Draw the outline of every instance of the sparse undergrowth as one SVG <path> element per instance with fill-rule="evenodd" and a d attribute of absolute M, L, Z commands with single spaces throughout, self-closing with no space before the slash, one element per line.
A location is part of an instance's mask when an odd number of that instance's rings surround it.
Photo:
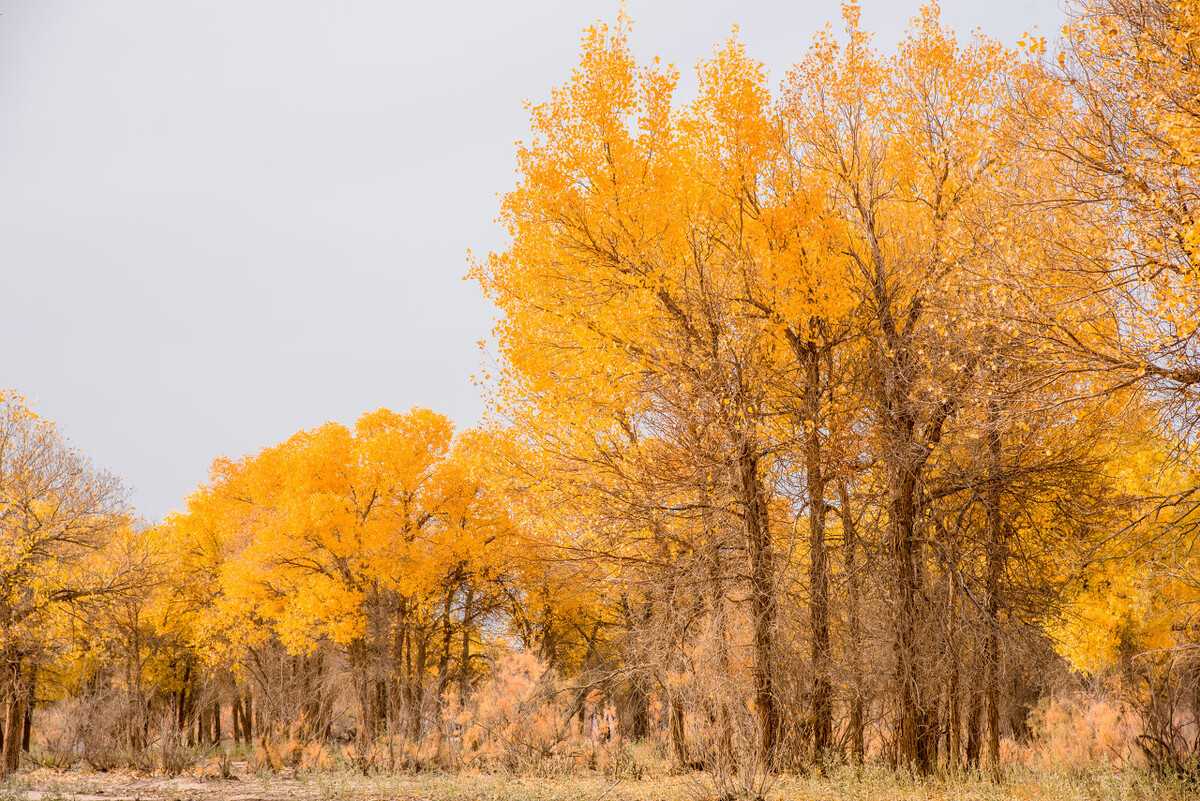
<path fill-rule="evenodd" d="M 225 801 L 282 801 L 286 799 L 336 799 L 344 801 L 372 801 L 376 799 L 439 801 L 709 801 L 715 798 L 710 780 L 703 774 L 652 777 L 639 780 L 612 780 L 596 773 L 547 779 L 494 774 L 443 774 L 364 776 L 347 771 L 304 775 L 240 773 L 234 779 L 160 778 L 118 772 L 102 773 L 38 769 L 16 775 L 0 788 L 0 801 L 109 801 L 204 798 Z M 768 801 L 988 801 L 1182 801 L 1196 798 L 1196 788 L 1163 782 L 1135 771 L 1063 774 L 1014 771 L 1000 784 L 975 776 L 913 779 L 870 768 L 858 771 L 842 767 L 825 776 L 779 776 L 765 794 Z"/>

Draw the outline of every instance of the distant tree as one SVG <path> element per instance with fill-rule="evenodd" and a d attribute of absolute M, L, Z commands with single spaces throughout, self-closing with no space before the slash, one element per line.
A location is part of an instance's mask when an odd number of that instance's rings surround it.
<path fill-rule="evenodd" d="M 86 604 L 129 588 L 130 574 L 97 570 L 94 559 L 107 543 L 130 526 L 120 485 L 113 477 L 95 471 L 87 460 L 67 445 L 51 423 L 37 416 L 18 395 L 0 394 L 0 658 L 5 673 L 3 687 L 7 698 L 0 778 L 18 767 L 33 671 L 52 646 L 56 618 L 66 607 Z"/>

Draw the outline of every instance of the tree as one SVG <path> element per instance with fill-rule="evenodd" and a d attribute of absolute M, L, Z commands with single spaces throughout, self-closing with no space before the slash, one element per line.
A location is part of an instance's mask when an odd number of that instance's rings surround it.
<path fill-rule="evenodd" d="M 497 331 L 507 361 L 502 390 L 503 407 L 529 436 L 578 465 L 612 464 L 612 455 L 655 458 L 641 443 L 661 440 L 698 461 L 687 468 L 695 503 L 722 517 L 732 512 L 743 525 L 753 647 L 753 692 L 759 732 L 757 759 L 768 765 L 776 762 L 780 720 L 774 683 L 778 572 L 772 486 L 785 464 L 778 453 L 776 414 L 800 391 L 808 400 L 794 405 L 797 421 L 807 420 L 814 576 L 819 586 L 827 582 L 823 526 L 825 504 L 820 451 L 824 363 L 850 303 L 839 282 L 848 262 L 832 249 L 839 225 L 823 216 L 823 197 L 796 164 L 778 111 L 773 108 L 762 69 L 732 40 L 699 69 L 700 98 L 685 108 L 671 106 L 676 74 L 656 66 L 639 70 L 628 51 L 626 22 L 593 27 L 585 35 L 581 65 L 571 82 L 532 112 L 535 139 L 518 152 L 523 182 L 505 199 L 503 215 L 514 245 L 475 268 L 474 274 L 506 314 Z M 814 595 L 815 659 L 823 663 L 828 652 L 825 590 Z M 828 744 L 829 714 L 821 706 L 821 750 Z M 704 432 L 709 445 L 698 449 L 697 432 Z M 659 517 L 673 513 L 657 499 Z M 776 394 L 785 383 L 788 401 Z"/>
<path fill-rule="evenodd" d="M 52 642 L 45 636 L 55 614 L 67 606 L 82 604 L 123 589 L 129 577 L 122 573 L 92 573 L 90 558 L 129 523 L 119 484 L 111 477 L 95 471 L 83 457 L 68 447 L 50 422 L 38 417 L 17 395 L 0 394 L 0 658 L 3 662 L 7 699 L 0 778 L 18 767 L 30 677 L 34 665 Z"/>

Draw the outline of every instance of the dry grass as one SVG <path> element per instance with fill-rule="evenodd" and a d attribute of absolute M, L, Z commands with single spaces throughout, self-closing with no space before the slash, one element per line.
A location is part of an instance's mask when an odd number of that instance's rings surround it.
<path fill-rule="evenodd" d="M 761 789 L 754 776 L 673 775 L 663 738 L 624 743 L 618 736 L 600 743 L 561 723 L 567 717 L 557 695 L 539 692 L 536 665 L 503 670 L 477 692 L 473 709 L 455 711 L 462 735 L 414 744 L 382 737 L 367 759 L 359 758 L 349 746 L 300 742 L 293 737 L 276 741 L 261 740 L 254 746 L 185 748 L 164 732 L 159 744 L 138 759 L 104 761 L 121 767 L 101 773 L 96 771 L 97 760 L 76 757 L 78 738 L 62 727 L 43 725 L 28 764 L 37 768 L 23 771 L 0 788 L 0 801 L 171 801 L 203 798 L 224 801 L 301 801 L 320 799 L 359 801 L 752 801 Z M 782 776 L 768 778 L 764 794 L 768 801 L 1188 801 L 1200 798 L 1200 790 L 1154 780 L 1136 757 L 1133 728 L 1126 710 L 1102 699 L 1082 696 L 1051 699 L 1034 714 L 1035 739 L 1024 746 L 1003 743 L 1008 772 L 999 785 L 975 775 L 918 780 L 873 767 L 832 769 L 827 776 Z"/>
<path fill-rule="evenodd" d="M 235 779 L 203 778 L 158 778 L 119 773 L 56 772 L 42 769 L 20 774 L 0 788 L 0 801 L 150 801 L 172 799 L 218 799 L 222 801 L 272 801 L 320 799 L 347 801 L 590 801 L 707 801 L 715 797 L 704 775 L 661 776 L 639 780 L 613 780 L 594 774 L 549 779 L 490 774 L 434 774 L 366 777 L 348 772 L 276 775 L 241 773 Z M 767 800 L 842 801 L 1178 801 L 1197 798 L 1196 789 L 1164 784 L 1137 772 L 1047 773 L 1015 773 L 1000 785 L 972 777 L 918 781 L 870 769 L 859 772 L 842 768 L 825 777 L 779 777 L 768 790 Z"/>

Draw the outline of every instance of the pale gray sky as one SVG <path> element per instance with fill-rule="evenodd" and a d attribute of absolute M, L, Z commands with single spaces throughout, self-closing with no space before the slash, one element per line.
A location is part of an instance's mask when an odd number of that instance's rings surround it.
<path fill-rule="evenodd" d="M 19 390 L 101 466 L 123 477 L 140 512 L 152 520 L 179 506 L 217 455 L 241 455 L 333 418 L 349 422 L 368 408 L 429 406 L 469 426 L 482 411 L 471 377 L 483 364 L 476 342 L 488 334 L 493 312 L 464 276 L 468 247 L 482 253 L 503 243 L 494 219 L 499 195 L 514 182 L 513 142 L 527 132 L 523 99 L 541 100 L 573 67 L 580 29 L 597 18 L 613 18 L 618 2 L 404 2 L 389 0 L 0 0 L 0 386 Z M 751 54 L 769 64 L 773 82 L 801 55 L 815 29 L 838 17 L 838 0 L 628 0 L 637 53 L 674 62 L 685 74 L 738 24 Z M 944 17 L 963 33 L 978 27 L 1008 43 L 1035 26 L 1052 38 L 1063 21 L 1058 0 L 943 0 Z M 863 0 L 865 25 L 890 49 L 917 7 L 916 0 Z"/>

